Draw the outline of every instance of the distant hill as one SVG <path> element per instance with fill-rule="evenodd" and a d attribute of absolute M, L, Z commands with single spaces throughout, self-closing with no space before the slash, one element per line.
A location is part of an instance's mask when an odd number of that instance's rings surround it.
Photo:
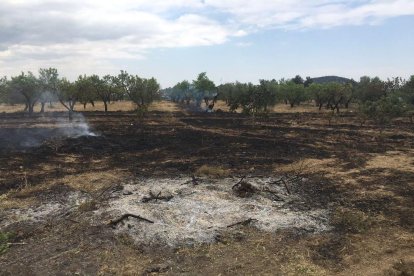
<path fill-rule="evenodd" d="M 319 83 L 319 84 L 335 82 L 336 83 L 345 83 L 354 82 L 356 81 L 347 78 L 336 76 L 324 76 L 322 77 L 312 78 L 312 81 L 315 83 Z"/>

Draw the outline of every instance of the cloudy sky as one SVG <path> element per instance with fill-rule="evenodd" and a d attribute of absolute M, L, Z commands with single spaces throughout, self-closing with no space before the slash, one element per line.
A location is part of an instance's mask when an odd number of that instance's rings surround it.
<path fill-rule="evenodd" d="M 13 75 L 23 71 L 36 71 L 41 67 L 57 67 L 61 75 L 74 79 L 80 74 L 117 74 L 120 69 L 145 77 L 155 76 L 164 88 L 184 79 L 193 80 L 199 72 L 205 71 L 218 84 L 235 80 L 256 82 L 260 78 L 266 79 L 288 77 L 298 74 L 306 76 L 338 75 L 357 79 L 362 75 L 379 76 L 383 78 L 398 76 L 407 77 L 414 73 L 414 0 L 185 0 L 0 0 L 0 75 Z"/>

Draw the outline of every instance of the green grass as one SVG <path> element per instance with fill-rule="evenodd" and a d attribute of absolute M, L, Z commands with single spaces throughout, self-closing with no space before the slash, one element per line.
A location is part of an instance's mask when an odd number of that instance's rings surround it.
<path fill-rule="evenodd" d="M 9 247 L 10 240 L 12 239 L 14 235 L 12 233 L 6 232 L 0 232 L 0 255 L 6 252 Z"/>

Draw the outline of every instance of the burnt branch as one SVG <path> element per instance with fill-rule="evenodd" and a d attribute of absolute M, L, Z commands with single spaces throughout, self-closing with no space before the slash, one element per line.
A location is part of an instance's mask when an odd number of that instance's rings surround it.
<path fill-rule="evenodd" d="M 284 201 L 284 199 L 279 196 L 276 191 L 273 191 L 268 188 L 268 187 L 266 187 L 263 189 L 263 193 L 264 192 L 268 193 L 272 195 L 272 199 L 275 201 Z"/>
<path fill-rule="evenodd" d="M 282 177 L 282 181 L 286 190 L 289 195 L 291 194 L 287 181 L 285 181 Z"/>
<path fill-rule="evenodd" d="M 191 175 L 192 179 L 191 181 L 193 185 L 198 185 L 199 183 L 197 178 L 193 175 L 192 176 Z"/>
<path fill-rule="evenodd" d="M 132 217 L 145 222 L 149 223 L 153 223 L 155 222 L 148 219 L 147 219 L 138 215 L 127 213 L 128 214 L 123 214 L 120 218 L 113 220 L 112 220 L 107 224 L 113 227 L 117 227 L 115 226 L 124 220 L 130 218 L 128 217 Z"/>
<path fill-rule="evenodd" d="M 240 182 L 238 182 L 232 186 L 232 190 L 233 189 L 240 185 L 246 177 L 247 176 L 242 176 L 242 178 L 238 181 Z"/>
<path fill-rule="evenodd" d="M 154 194 L 151 190 L 149 193 L 149 196 L 145 197 L 141 200 L 141 202 L 146 203 L 153 200 L 155 201 L 159 200 L 170 201 L 173 197 L 173 195 L 162 196 L 160 191 L 158 194 Z"/>
<path fill-rule="evenodd" d="M 229 228 L 240 225 L 245 226 L 246 226 L 252 223 L 252 222 L 256 222 L 257 220 L 258 219 L 249 218 L 248 219 L 234 223 L 227 226 L 227 228 Z"/>

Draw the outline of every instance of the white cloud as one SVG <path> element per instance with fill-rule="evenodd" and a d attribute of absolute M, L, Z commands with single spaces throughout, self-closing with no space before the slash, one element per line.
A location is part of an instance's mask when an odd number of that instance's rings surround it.
<path fill-rule="evenodd" d="M 65 71 L 74 71 L 80 67 L 87 71 L 94 66 L 113 70 L 111 59 L 142 59 L 150 49 L 159 48 L 202 46 L 222 44 L 236 37 L 245 36 L 252 32 L 274 28 L 291 29 L 324 28 L 346 25 L 375 24 L 388 18 L 406 15 L 414 15 L 414 1 L 410 0 L 291 0 L 185 0 L 168 1 L 164 0 L 74 0 L 70 1 L 58 0 L 1 0 L 0 7 L 0 74 L 10 74 L 20 70 L 35 70 L 42 65 L 59 66 Z M 82 66 L 75 63 L 81 62 Z"/>
<path fill-rule="evenodd" d="M 286 28 L 290 29 L 295 28 L 327 28 L 344 25 L 356 25 L 368 23 L 374 23 L 392 17 L 407 15 L 414 15 L 414 1 L 410 0 L 314 0 L 257 0 L 253 2 L 249 0 L 205 0 L 206 5 L 223 10 L 234 16 L 238 22 L 258 28 Z"/>

